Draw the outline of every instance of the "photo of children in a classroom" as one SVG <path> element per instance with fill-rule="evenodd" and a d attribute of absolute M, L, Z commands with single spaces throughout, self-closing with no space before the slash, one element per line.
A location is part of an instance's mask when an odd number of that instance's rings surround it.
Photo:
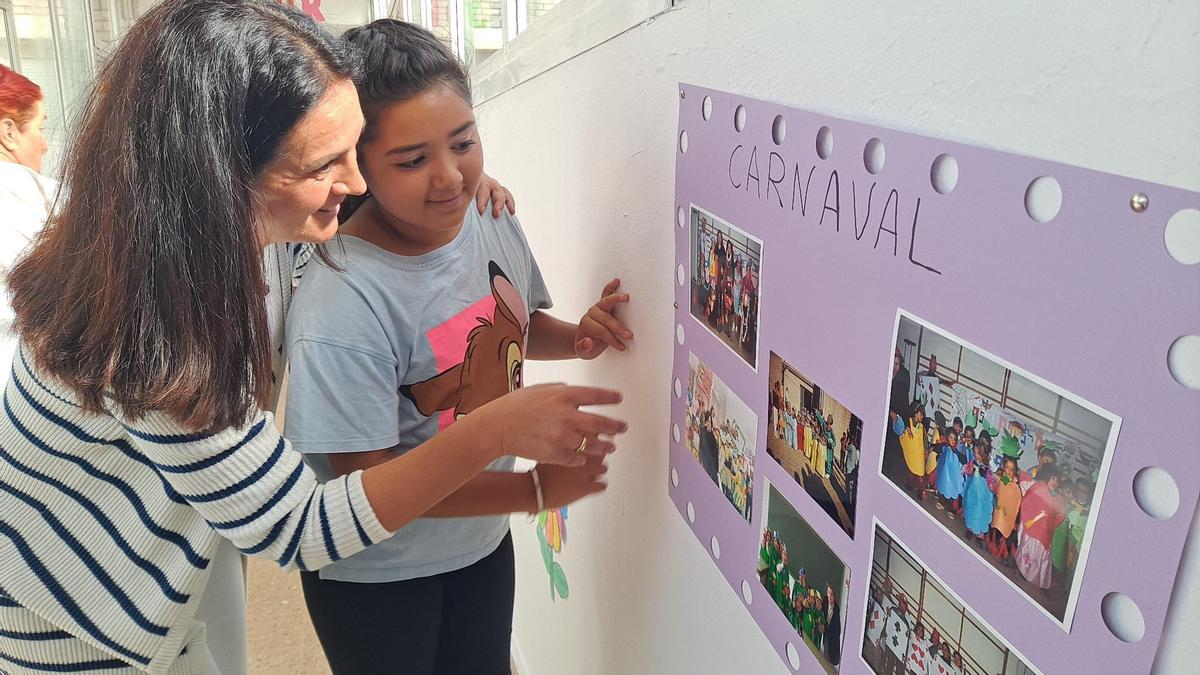
<path fill-rule="evenodd" d="M 762 532 L 756 570 L 759 581 L 825 671 L 835 674 L 841 662 L 846 610 L 844 600 L 850 581 L 850 571 L 784 497 L 769 481 L 765 481 L 767 495 L 764 503 L 766 525 Z"/>
<path fill-rule="evenodd" d="M 901 314 L 894 345 L 887 425 L 881 473 L 947 531 L 1058 622 L 1067 626 L 1086 558 L 1095 509 L 1120 420 L 1081 399 L 1014 368 L 936 328 Z"/>
<path fill-rule="evenodd" d="M 885 529 L 876 524 L 862 651 L 862 656 L 871 671 L 879 675 L 1031 675 L 1037 672 L 950 590 L 925 568 L 923 563 Z"/>
<path fill-rule="evenodd" d="M 687 417 L 685 446 L 742 517 L 748 522 L 751 518 L 752 491 L 754 472 L 754 458 L 758 426 L 758 416 L 694 354 L 689 354 L 689 372 L 687 392 Z"/>
<path fill-rule="evenodd" d="M 732 225 L 693 205 L 690 210 L 691 292 L 691 314 L 728 347 L 753 368 L 757 368 L 757 352 L 762 242 Z"/>
<path fill-rule="evenodd" d="M 862 435 L 862 420 L 814 382 L 775 353 L 771 351 L 769 366 L 769 414 L 767 451 L 848 535 L 853 539 Z"/>

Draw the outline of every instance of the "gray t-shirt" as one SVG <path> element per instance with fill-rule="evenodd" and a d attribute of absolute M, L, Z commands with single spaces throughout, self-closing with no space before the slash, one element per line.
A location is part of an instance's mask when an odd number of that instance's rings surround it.
<path fill-rule="evenodd" d="M 397 456 L 420 444 L 461 416 L 521 385 L 530 312 L 552 305 L 543 279 L 517 221 L 506 212 L 498 219 L 469 209 L 462 230 L 451 243 L 421 256 L 398 256 L 355 237 L 343 236 L 344 256 L 336 241 L 329 249 L 343 271 L 335 271 L 315 261 L 309 264 L 290 308 L 286 336 L 290 366 L 285 433 L 323 481 L 332 476 L 326 454 L 392 449 Z M 482 517 L 417 519 L 387 540 L 320 570 L 323 579 L 359 582 L 389 582 L 429 576 L 467 567 L 493 552 L 508 531 L 507 515 Z M 493 463 L 488 470 L 511 471 L 515 460 L 509 456 Z"/>

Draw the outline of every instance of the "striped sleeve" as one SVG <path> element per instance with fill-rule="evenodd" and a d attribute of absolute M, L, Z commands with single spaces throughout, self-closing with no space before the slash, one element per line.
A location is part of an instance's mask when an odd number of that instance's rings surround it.
<path fill-rule="evenodd" d="M 277 431 L 272 414 L 261 412 L 248 427 L 212 433 L 190 433 L 160 414 L 125 425 L 134 447 L 149 459 L 172 488 L 222 536 L 247 554 L 272 558 L 284 569 L 314 570 L 353 554 L 391 535 L 379 522 L 364 493 L 360 471 L 321 484 L 288 441 Z"/>

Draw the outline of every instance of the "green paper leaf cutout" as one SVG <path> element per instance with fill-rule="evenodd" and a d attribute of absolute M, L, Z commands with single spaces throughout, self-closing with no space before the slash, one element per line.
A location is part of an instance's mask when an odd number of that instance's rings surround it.
<path fill-rule="evenodd" d="M 1022 449 L 1018 440 L 1015 436 L 1006 433 L 1003 437 L 1001 443 L 1001 452 L 1008 457 L 1020 457 L 1022 453 Z"/>
<path fill-rule="evenodd" d="M 567 599 L 569 595 L 569 587 L 565 573 L 560 564 L 554 562 L 551 571 L 551 578 L 554 590 L 562 599 Z"/>
<path fill-rule="evenodd" d="M 543 530 L 539 527 L 537 530 L 537 534 L 544 563 L 548 572 L 553 562 L 553 553 L 547 541 Z"/>

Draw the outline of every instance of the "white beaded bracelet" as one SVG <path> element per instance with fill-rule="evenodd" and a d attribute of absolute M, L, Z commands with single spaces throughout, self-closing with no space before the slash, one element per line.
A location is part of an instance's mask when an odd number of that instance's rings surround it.
<path fill-rule="evenodd" d="M 534 485 L 536 497 L 537 510 L 532 513 L 536 514 L 542 512 L 544 509 L 544 499 L 539 475 L 536 466 L 529 471 L 532 478 Z"/>

